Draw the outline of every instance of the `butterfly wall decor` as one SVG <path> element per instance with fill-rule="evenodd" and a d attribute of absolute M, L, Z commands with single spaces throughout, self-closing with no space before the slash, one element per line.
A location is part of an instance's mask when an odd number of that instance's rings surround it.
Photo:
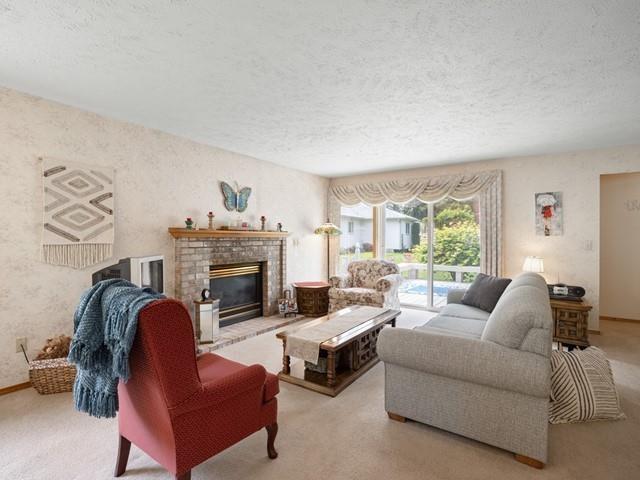
<path fill-rule="evenodd" d="M 239 212 L 244 212 L 248 205 L 248 200 L 252 190 L 250 187 L 244 187 L 239 190 L 236 183 L 236 190 L 230 185 L 222 180 L 220 184 L 224 199 L 225 208 L 230 211 L 236 210 Z"/>

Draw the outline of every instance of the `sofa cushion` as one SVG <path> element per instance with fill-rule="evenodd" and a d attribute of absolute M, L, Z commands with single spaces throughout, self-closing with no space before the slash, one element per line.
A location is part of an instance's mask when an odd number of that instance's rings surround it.
<path fill-rule="evenodd" d="M 376 291 L 377 290 L 366 288 L 355 288 L 333 289 L 329 289 L 329 297 L 335 299 L 348 299 L 357 302 L 361 302 L 365 304 L 376 303 L 382 304 L 384 301 L 384 293 Z"/>
<path fill-rule="evenodd" d="M 435 327 L 430 327 L 426 325 L 416 327 L 415 326 L 413 330 L 434 334 L 457 337 L 479 340 L 480 336 L 469 333 L 457 331 Z"/>
<path fill-rule="evenodd" d="M 464 295 L 461 301 L 463 304 L 481 309 L 488 312 L 492 312 L 501 296 L 509 284 L 511 283 L 511 279 L 491 276 L 479 273 L 472 284 Z"/>
<path fill-rule="evenodd" d="M 431 319 L 424 325 L 416 328 L 416 330 L 425 331 L 439 330 L 432 333 L 448 333 L 453 335 L 479 339 L 483 332 L 486 324 L 485 320 L 451 316 L 443 314 L 439 314 Z"/>
<path fill-rule="evenodd" d="M 485 321 L 488 320 L 490 314 L 487 312 L 478 308 L 462 304 L 457 304 L 453 303 L 445 306 L 440 310 L 440 315 L 446 315 L 452 317 L 457 317 L 466 318 Z"/>
<path fill-rule="evenodd" d="M 531 352 L 549 357 L 551 351 L 553 323 L 549 298 L 546 286 L 523 284 L 504 293 L 487 321 L 486 326 L 481 338 L 507 347 Z"/>

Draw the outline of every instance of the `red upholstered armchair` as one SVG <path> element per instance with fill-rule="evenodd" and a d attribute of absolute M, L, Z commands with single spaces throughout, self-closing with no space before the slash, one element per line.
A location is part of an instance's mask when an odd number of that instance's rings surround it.
<path fill-rule="evenodd" d="M 129 357 L 131 376 L 128 382 L 118 384 L 119 412 L 118 416 L 120 441 L 115 477 L 122 475 L 126 468 L 131 441 L 181 480 L 188 480 L 193 467 L 264 427 L 268 431 L 267 451 L 270 458 L 277 458 L 274 442 L 277 432 L 277 407 L 278 379 L 259 365 L 246 366 L 210 353 L 202 355 L 196 360 L 193 328 L 188 312 L 182 303 L 169 298 L 151 303 L 140 312 L 137 334 Z"/>

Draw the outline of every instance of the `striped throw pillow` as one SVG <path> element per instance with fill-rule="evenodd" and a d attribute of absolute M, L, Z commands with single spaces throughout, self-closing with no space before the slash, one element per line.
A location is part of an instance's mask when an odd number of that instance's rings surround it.
<path fill-rule="evenodd" d="M 553 351 L 551 356 L 552 376 L 552 388 L 549 417 L 551 424 L 573 423 L 600 420 L 614 420 L 626 418 L 620 408 L 618 395 L 615 386 L 610 364 L 603 351 L 596 347 L 589 347 L 583 350 L 574 350 L 570 352 Z"/>

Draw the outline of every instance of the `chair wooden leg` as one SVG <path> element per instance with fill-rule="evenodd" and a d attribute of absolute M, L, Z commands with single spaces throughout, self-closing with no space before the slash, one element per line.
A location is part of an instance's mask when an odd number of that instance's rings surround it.
<path fill-rule="evenodd" d="M 114 476 L 117 477 L 121 476 L 125 472 L 127 465 L 128 459 L 130 451 L 131 443 L 130 441 L 121 435 L 119 437 L 119 441 L 118 456 Z"/>
<path fill-rule="evenodd" d="M 406 418 L 402 416 L 395 414 L 391 412 L 387 412 L 389 418 L 396 421 L 403 423 L 407 422 L 406 421 Z"/>
<path fill-rule="evenodd" d="M 191 470 L 188 471 L 180 475 L 176 475 L 175 478 L 175 480 L 191 480 Z"/>
<path fill-rule="evenodd" d="M 545 464 L 542 462 L 526 456 L 517 454 L 514 454 L 515 456 L 516 461 L 532 467 L 538 469 L 543 469 Z"/>
<path fill-rule="evenodd" d="M 278 423 L 273 423 L 273 424 L 266 426 L 266 428 L 268 435 L 267 445 L 268 455 L 269 459 L 273 459 L 277 458 L 278 454 L 276 450 L 274 445 L 276 436 L 278 432 Z"/>

